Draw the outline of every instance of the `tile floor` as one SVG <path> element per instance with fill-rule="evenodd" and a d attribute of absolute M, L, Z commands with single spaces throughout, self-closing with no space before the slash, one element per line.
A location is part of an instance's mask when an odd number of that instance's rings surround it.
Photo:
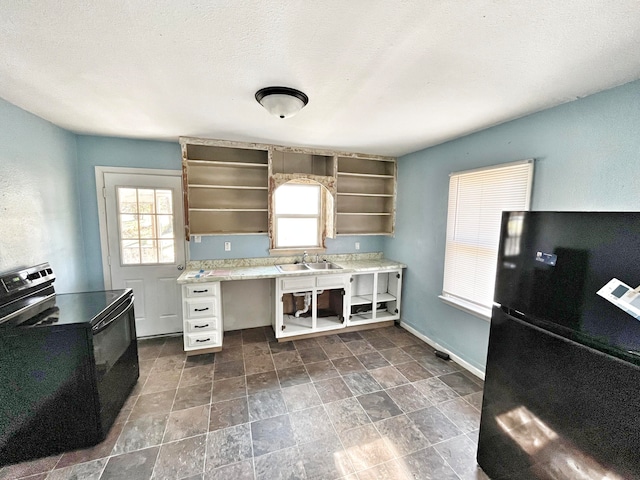
<path fill-rule="evenodd" d="M 282 343 L 276 342 L 270 327 L 226 332 L 222 353 L 185 357 L 181 337 L 139 341 L 141 378 L 106 440 L 98 446 L 0 469 L 0 480 L 22 478 L 33 480 L 85 479 L 90 480 L 186 479 L 191 480 L 237 479 L 341 479 L 348 480 L 413 479 L 460 480 L 488 478 L 476 464 L 475 456 L 483 382 L 457 365 L 436 358 L 431 348 L 402 328 L 392 327 Z"/>

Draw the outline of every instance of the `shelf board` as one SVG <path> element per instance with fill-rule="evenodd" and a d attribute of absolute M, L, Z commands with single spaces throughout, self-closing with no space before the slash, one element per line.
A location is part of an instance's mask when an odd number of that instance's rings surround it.
<path fill-rule="evenodd" d="M 386 310 L 380 310 L 376 311 L 376 321 L 388 319 L 389 320 L 393 319 L 398 318 L 398 315 L 394 313 L 390 312 Z"/>
<path fill-rule="evenodd" d="M 371 304 L 372 302 L 371 296 L 370 295 L 368 296 L 353 296 L 352 295 L 350 304 L 353 305 L 360 305 Z"/>
<path fill-rule="evenodd" d="M 337 212 L 338 215 L 343 215 L 362 216 L 388 216 L 393 215 L 389 212 Z"/>
<path fill-rule="evenodd" d="M 217 161 L 207 160 L 187 159 L 188 164 L 195 164 L 205 166 L 222 166 L 227 167 L 250 168 L 268 168 L 268 163 L 255 163 L 239 162 Z"/>
<path fill-rule="evenodd" d="M 265 235 L 268 233 L 265 231 L 260 232 L 252 231 L 196 231 L 192 229 L 190 231 L 190 236 L 198 235 L 201 236 L 208 236 L 229 235 Z"/>
<path fill-rule="evenodd" d="M 219 185 L 197 184 L 188 184 L 188 188 L 192 188 L 215 189 L 240 190 L 268 190 L 268 187 L 264 186 L 253 186 L 231 185 Z"/>
<path fill-rule="evenodd" d="M 368 197 L 382 197 L 391 198 L 395 196 L 392 194 L 386 194 L 366 193 L 344 192 L 338 192 L 337 195 L 340 196 L 347 196 Z"/>
<path fill-rule="evenodd" d="M 268 210 L 267 208 L 253 209 L 225 208 L 191 208 L 190 206 L 189 211 L 210 212 L 267 212 Z"/>
<path fill-rule="evenodd" d="M 377 298 L 377 302 L 381 302 L 396 301 L 397 299 L 395 296 L 388 293 L 378 293 Z"/>
<path fill-rule="evenodd" d="M 326 330 L 338 328 L 342 328 L 343 324 L 340 319 L 336 316 L 331 316 L 327 317 L 318 317 L 316 320 L 316 330 Z"/>
<path fill-rule="evenodd" d="M 378 293 L 376 301 L 378 303 L 382 302 L 395 301 L 396 297 L 388 293 Z M 371 294 L 369 295 L 361 295 L 357 297 L 352 297 L 352 306 L 353 304 L 353 298 L 356 298 L 364 300 L 361 304 L 368 303 L 373 303 L 373 295 Z"/>
<path fill-rule="evenodd" d="M 365 312 L 367 313 L 355 314 L 351 315 L 350 318 L 350 322 L 368 321 L 372 320 L 373 317 L 372 312 Z"/>
<path fill-rule="evenodd" d="M 346 172 L 342 172 L 338 171 L 338 176 L 349 176 L 367 178 L 374 178 L 391 179 L 395 179 L 394 175 L 378 174 L 358 173 Z"/>
<path fill-rule="evenodd" d="M 336 233 L 337 236 L 355 236 L 353 235 L 362 236 L 392 236 L 393 234 L 392 232 L 388 231 L 370 232 L 372 231 L 357 231 L 349 232 L 341 231 Z"/>
<path fill-rule="evenodd" d="M 311 333 L 312 329 L 312 317 L 299 317 L 297 318 L 293 315 L 284 314 L 283 317 L 283 324 L 287 327 L 282 331 L 283 335 L 298 335 L 302 334 Z"/>

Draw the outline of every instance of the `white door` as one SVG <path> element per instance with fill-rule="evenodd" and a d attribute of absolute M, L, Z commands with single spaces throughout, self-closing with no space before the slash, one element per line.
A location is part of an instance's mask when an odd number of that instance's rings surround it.
<path fill-rule="evenodd" d="M 109 272 L 111 279 L 111 288 L 116 289 L 129 287 L 133 289 L 135 300 L 136 329 L 138 337 L 182 332 L 182 314 L 179 287 L 176 280 L 184 268 L 185 258 L 185 246 L 183 238 L 183 223 L 181 176 L 103 172 Z"/>

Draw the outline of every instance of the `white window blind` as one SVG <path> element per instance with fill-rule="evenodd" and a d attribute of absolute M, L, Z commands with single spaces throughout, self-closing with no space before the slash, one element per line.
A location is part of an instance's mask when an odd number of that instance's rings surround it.
<path fill-rule="evenodd" d="M 452 173 L 450 179 L 444 277 L 442 299 L 489 317 L 493 299 L 496 266 L 499 243 L 501 211 L 529 210 L 533 172 L 533 160 L 522 161 L 474 170 Z"/>

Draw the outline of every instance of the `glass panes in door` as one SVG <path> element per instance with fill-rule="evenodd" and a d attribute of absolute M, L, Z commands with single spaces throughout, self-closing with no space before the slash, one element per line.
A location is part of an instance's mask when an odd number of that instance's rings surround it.
<path fill-rule="evenodd" d="M 117 187 L 120 252 L 122 265 L 161 264 L 167 264 L 174 263 L 176 257 L 173 207 L 172 200 L 172 191 L 168 189 Z"/>

